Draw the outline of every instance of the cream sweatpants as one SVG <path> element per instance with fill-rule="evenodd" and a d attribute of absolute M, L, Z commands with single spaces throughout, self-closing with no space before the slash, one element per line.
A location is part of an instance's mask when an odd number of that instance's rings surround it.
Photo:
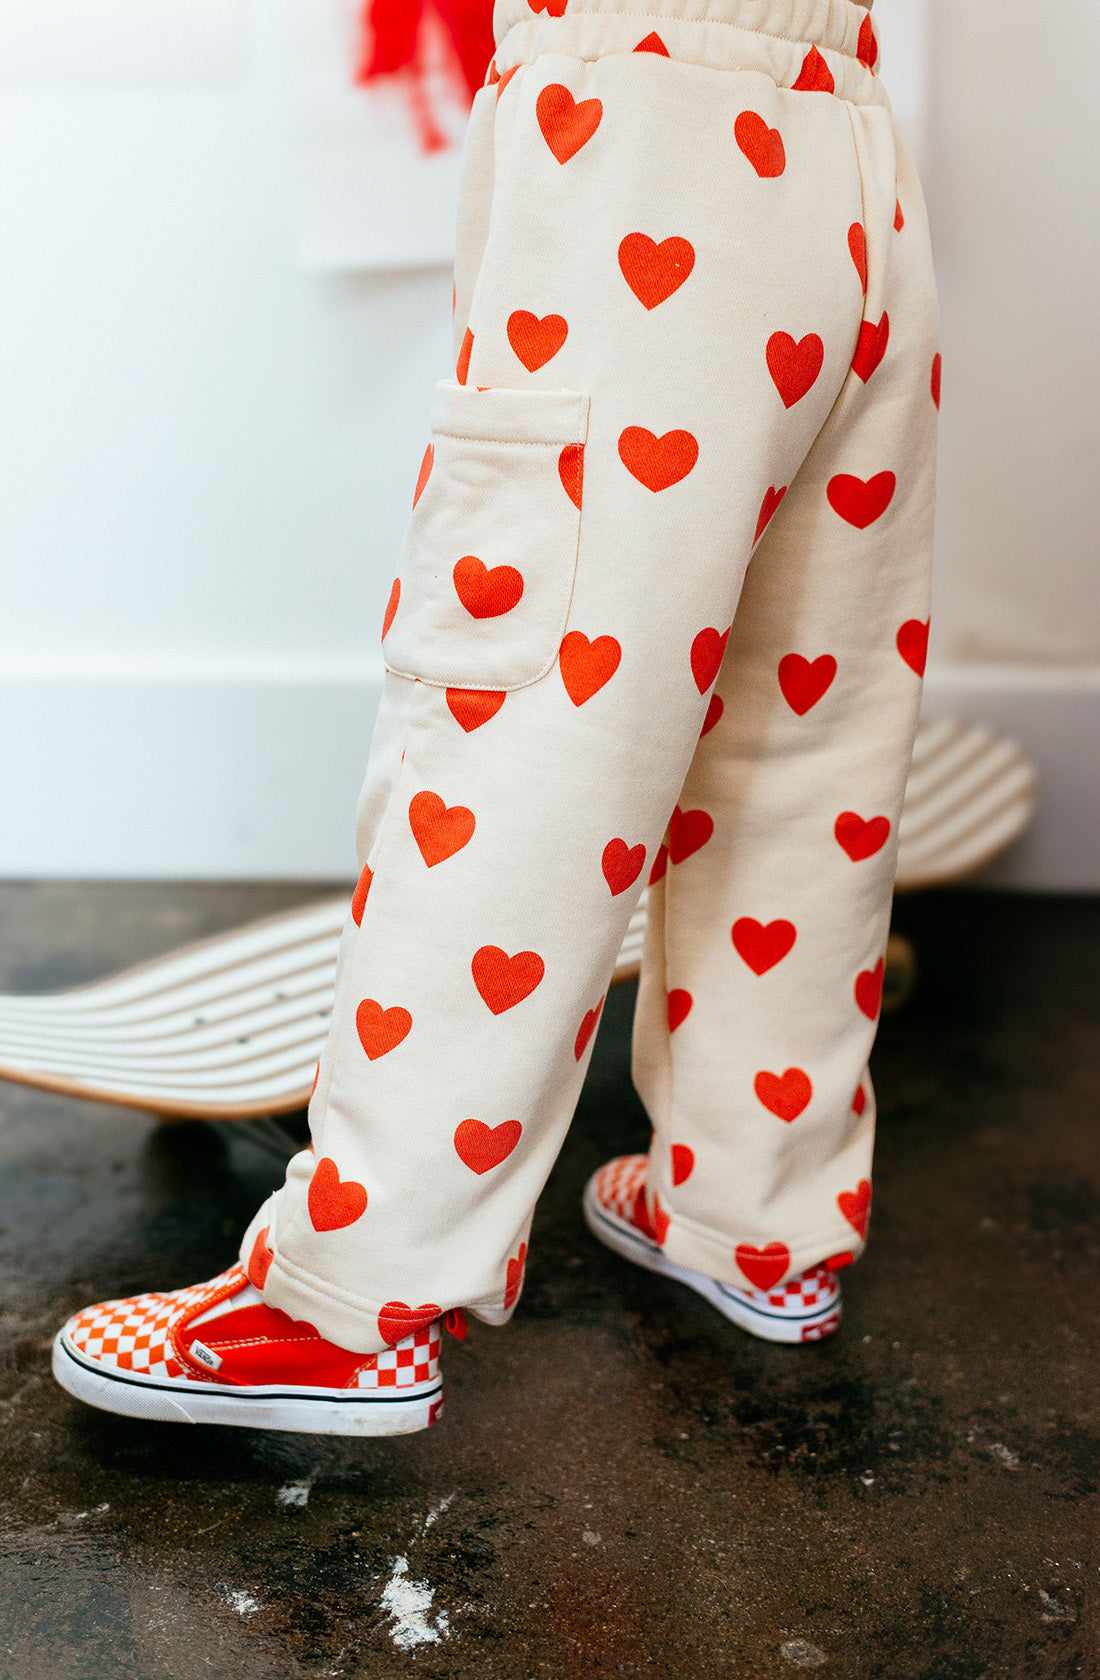
<path fill-rule="evenodd" d="M 453 1305 L 500 1324 L 516 1303 L 533 1206 L 570 1124 L 615 958 L 642 886 L 653 883 L 635 1035 L 635 1079 L 653 1122 L 649 1217 L 671 1260 L 737 1286 L 857 1255 L 866 1234 L 875 1103 L 865 1068 L 878 1014 L 899 817 L 918 711 L 927 632 L 939 370 L 935 289 L 922 193 L 879 77 L 869 11 L 838 0 L 497 0 L 497 55 L 475 104 L 466 143 L 456 276 L 456 377 L 442 381 L 383 635 L 388 678 L 358 815 L 361 878 L 344 938 L 333 1021 L 310 1110 L 312 1141 L 249 1229 L 241 1253 L 268 1301 L 345 1347 L 369 1353 Z"/>

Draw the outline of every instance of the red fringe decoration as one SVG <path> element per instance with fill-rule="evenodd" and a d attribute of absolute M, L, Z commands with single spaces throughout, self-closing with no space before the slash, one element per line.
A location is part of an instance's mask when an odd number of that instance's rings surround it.
<path fill-rule="evenodd" d="M 363 13 L 365 44 L 355 79 L 363 86 L 387 76 L 404 76 L 408 81 L 411 104 L 423 149 L 427 152 L 444 149 L 449 143 L 430 109 L 425 87 L 428 38 L 433 31 L 441 36 L 455 88 L 468 107 L 483 81 L 494 47 L 492 22 L 493 0 L 364 0 Z"/>

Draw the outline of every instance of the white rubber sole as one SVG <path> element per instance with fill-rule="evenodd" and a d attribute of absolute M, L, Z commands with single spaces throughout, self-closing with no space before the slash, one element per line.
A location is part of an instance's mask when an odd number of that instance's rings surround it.
<path fill-rule="evenodd" d="M 144 1378 L 135 1373 L 109 1371 L 82 1356 L 60 1331 L 53 1343 L 52 1370 L 57 1381 L 69 1394 L 89 1405 L 126 1416 L 164 1422 L 223 1425 L 359 1437 L 405 1434 L 428 1428 L 440 1419 L 443 1408 L 442 1379 L 384 1395 L 360 1391 L 267 1387 L 231 1388 Z"/>
<path fill-rule="evenodd" d="M 596 1174 L 589 1181 L 584 1191 L 583 1210 L 590 1231 L 605 1245 L 623 1257 L 651 1271 L 687 1285 L 739 1327 L 760 1338 L 779 1343 L 797 1344 L 824 1339 L 836 1329 L 842 1312 L 839 1298 L 827 1307 L 811 1309 L 800 1315 L 758 1308 L 738 1290 L 670 1261 L 658 1244 L 641 1234 L 633 1225 L 600 1205 L 595 1194 Z"/>

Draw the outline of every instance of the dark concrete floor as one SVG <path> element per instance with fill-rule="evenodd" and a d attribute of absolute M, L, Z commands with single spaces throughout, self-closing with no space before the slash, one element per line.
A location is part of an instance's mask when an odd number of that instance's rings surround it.
<path fill-rule="evenodd" d="M 47 1369 L 50 1334 L 71 1310 L 94 1299 L 192 1282 L 229 1264 L 247 1217 L 282 1169 L 251 1128 L 160 1127 L 139 1116 L 0 1086 L 0 1411 L 5 1427 L 0 1473 L 0 1680 L 293 1680 L 309 1676 L 501 1680 L 657 1676 L 665 1680 L 768 1680 L 811 1668 L 847 1680 L 1061 1680 L 1100 1676 L 1097 1354 L 1100 1236 L 1095 1142 L 1100 1091 L 1100 903 L 954 892 L 905 901 L 897 916 L 919 945 L 922 978 L 912 1003 L 883 1025 L 875 1060 L 881 1115 L 873 1247 L 847 1281 L 847 1318 L 837 1339 L 805 1350 L 762 1345 L 730 1326 L 693 1295 L 614 1259 L 586 1234 L 577 1205 L 584 1177 L 609 1154 L 645 1145 L 647 1127 L 628 1080 L 629 990 L 612 995 L 577 1121 L 538 1212 L 527 1290 L 509 1330 L 473 1326 L 466 1344 L 446 1346 L 447 1420 L 432 1433 L 371 1443 L 129 1422 L 82 1408 L 54 1387 Z M 16 886 L 0 887 L 0 985 L 30 990 L 72 982 L 311 895 L 300 887 Z"/>

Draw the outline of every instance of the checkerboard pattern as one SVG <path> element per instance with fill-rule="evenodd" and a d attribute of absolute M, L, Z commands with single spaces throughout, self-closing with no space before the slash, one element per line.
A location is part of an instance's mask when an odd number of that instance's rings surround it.
<path fill-rule="evenodd" d="M 596 1195 L 601 1207 L 632 1223 L 634 1209 L 639 1190 L 644 1185 L 648 1167 L 648 1157 L 643 1154 L 620 1156 L 608 1162 L 599 1172 L 596 1184 Z"/>
<path fill-rule="evenodd" d="M 396 1345 L 366 1359 L 349 1386 L 361 1389 L 401 1388 L 431 1381 L 438 1377 L 442 1321 L 438 1319 L 431 1325 L 419 1330 Z"/>
<path fill-rule="evenodd" d="M 765 1302 L 772 1311 L 787 1313 L 794 1317 L 803 1317 L 808 1312 L 828 1307 L 838 1300 L 840 1295 L 840 1284 L 834 1273 L 821 1263 L 768 1292 L 749 1289 L 735 1291 L 748 1299 L 761 1303 Z"/>
<path fill-rule="evenodd" d="M 245 1278 L 239 1265 L 227 1273 L 204 1283 L 168 1293 L 154 1293 L 93 1305 L 75 1316 L 66 1327 L 66 1335 L 74 1347 L 87 1358 L 107 1367 L 160 1379 L 185 1379 L 196 1382 L 208 1382 L 215 1379 L 182 1366 L 171 1347 L 171 1330 L 182 1318 L 190 1319 L 239 1289 Z"/>

